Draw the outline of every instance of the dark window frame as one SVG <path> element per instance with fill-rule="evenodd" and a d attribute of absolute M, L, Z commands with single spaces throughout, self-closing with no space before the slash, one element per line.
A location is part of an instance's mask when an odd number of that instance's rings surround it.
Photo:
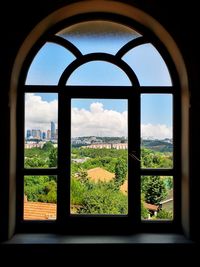
<path fill-rule="evenodd" d="M 48 32 L 43 35 L 35 45 L 27 57 L 22 69 L 22 74 L 20 78 L 18 90 L 17 111 L 18 126 L 17 133 L 18 138 L 17 147 L 17 199 L 16 203 L 17 217 L 17 231 L 21 232 L 39 231 L 44 232 L 52 231 L 77 234 L 84 233 L 116 233 L 120 234 L 127 233 L 155 231 L 156 232 L 180 231 L 181 211 L 180 204 L 181 192 L 180 169 L 181 165 L 180 156 L 180 93 L 180 87 L 177 74 L 176 69 L 167 51 L 164 46 L 154 35 L 141 25 L 126 17 L 112 14 L 98 13 L 94 13 L 75 16 L 55 26 Z M 71 146 L 70 142 L 71 98 L 97 98 L 128 99 L 128 125 L 129 147 L 128 151 L 129 155 L 128 165 L 129 173 L 135 177 L 135 179 L 129 179 L 128 188 L 129 216 L 95 216 L 91 215 L 83 216 L 70 216 L 70 156 Z M 61 29 L 72 25 L 79 22 L 102 19 L 123 24 L 141 33 L 146 37 L 139 37 L 125 45 L 115 56 L 111 56 L 104 53 L 95 53 L 84 56 L 75 48 L 66 42 L 64 42 L 64 46 L 79 58 L 78 63 L 73 63 L 71 69 L 63 73 L 58 84 L 45 86 L 35 85 L 24 85 L 28 69 L 33 59 L 44 43 L 48 41 L 63 45 L 63 38 L 51 37 L 53 33 L 57 32 Z M 118 86 L 95 86 L 95 93 L 90 86 L 65 86 L 65 82 L 75 68 L 90 60 L 97 60 L 97 58 L 113 63 L 125 70 L 126 74 L 132 79 L 132 83 L 138 82 L 132 71 L 121 65 L 120 57 L 135 43 L 137 44 L 144 43 L 148 42 L 154 45 L 160 53 L 166 64 L 169 70 L 172 81 L 172 86 L 140 86 L 137 84 L 136 88 Z M 48 169 L 24 169 L 24 97 L 27 92 L 48 93 L 58 93 L 59 104 L 58 111 L 59 136 L 58 139 L 58 168 Z M 131 151 L 136 151 L 135 157 L 140 158 L 140 95 L 145 93 L 150 94 L 159 94 L 168 93 L 173 96 L 173 130 L 174 148 L 173 152 L 174 164 L 174 168 L 169 170 L 163 169 L 141 169 L 138 162 L 130 157 Z M 68 212 L 64 209 L 64 205 L 58 204 L 57 221 L 23 221 L 23 192 L 24 188 L 23 179 L 24 175 L 45 175 L 58 175 L 58 203 L 65 203 L 68 207 Z M 140 216 L 140 175 L 163 175 L 177 177 L 174 180 L 174 212 L 175 216 L 173 221 L 141 221 Z M 68 153 L 68 162 L 64 168 L 64 153 L 60 151 L 61 144 L 65 143 Z M 136 111 L 138 115 L 137 120 L 134 119 L 137 130 L 135 133 L 130 126 L 132 122 L 131 118 Z M 63 116 L 66 109 L 66 105 L 64 101 L 65 96 L 68 102 L 66 114 L 68 123 L 68 128 L 64 123 Z M 64 177 L 64 171 L 67 167 L 68 171 L 68 181 L 59 177 Z M 66 191 L 62 190 L 66 187 Z M 108 90 L 102 91 L 107 88 Z"/>

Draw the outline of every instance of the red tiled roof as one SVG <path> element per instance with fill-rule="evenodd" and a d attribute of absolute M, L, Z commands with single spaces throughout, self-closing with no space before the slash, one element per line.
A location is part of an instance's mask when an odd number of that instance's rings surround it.
<path fill-rule="evenodd" d="M 152 211 L 157 211 L 159 207 L 159 206 L 151 204 L 145 202 L 144 205 L 145 208 Z"/>
<path fill-rule="evenodd" d="M 56 218 L 56 207 L 57 205 L 52 203 L 34 202 L 24 202 L 24 220 L 55 220 Z"/>

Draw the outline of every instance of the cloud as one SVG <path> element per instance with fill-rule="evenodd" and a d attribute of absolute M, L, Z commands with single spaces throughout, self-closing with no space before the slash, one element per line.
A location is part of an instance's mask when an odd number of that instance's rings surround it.
<path fill-rule="evenodd" d="M 103 104 L 99 102 L 95 102 L 90 105 L 90 110 L 82 109 L 72 108 L 72 137 L 83 136 L 88 136 L 92 135 L 99 136 L 97 135 L 106 136 L 127 136 L 127 111 L 122 112 L 118 112 L 113 110 L 104 109 Z"/>
<path fill-rule="evenodd" d="M 59 101 L 55 100 L 49 102 L 42 99 L 41 96 L 38 96 L 33 93 L 27 93 L 25 99 L 25 128 L 28 129 L 39 129 L 43 131 L 50 129 L 50 122 L 53 121 L 57 124 L 58 110 L 58 102 Z"/>
<path fill-rule="evenodd" d="M 153 125 L 149 123 L 150 124 L 142 124 L 141 127 L 141 134 L 143 138 L 148 137 L 148 138 L 150 137 L 154 139 L 161 139 L 168 138 L 172 138 L 172 127 L 168 127 L 167 125 L 163 124 L 161 124 Z"/>
<path fill-rule="evenodd" d="M 96 136 L 127 136 L 127 130 L 128 116 L 127 111 L 121 112 L 114 110 L 104 108 L 103 103 L 99 102 L 93 102 L 90 106 L 89 110 L 81 108 L 72 108 L 71 121 L 72 125 L 71 130 L 72 137 L 85 136 L 95 135 Z M 58 104 L 58 100 L 48 101 L 44 101 L 41 97 L 36 95 L 33 93 L 27 93 L 25 100 L 25 129 L 39 129 L 43 131 L 50 129 L 50 122 L 53 121 L 57 124 Z M 156 139 L 171 138 L 172 136 L 172 128 L 164 124 L 158 124 L 156 125 L 148 123 L 150 124 L 141 124 L 141 134 L 143 138 L 151 137 Z"/>

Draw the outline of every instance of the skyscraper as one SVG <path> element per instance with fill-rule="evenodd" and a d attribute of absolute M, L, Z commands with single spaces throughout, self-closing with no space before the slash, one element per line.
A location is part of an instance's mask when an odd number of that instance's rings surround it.
<path fill-rule="evenodd" d="M 51 139 L 55 139 L 56 130 L 55 129 L 55 124 L 52 120 L 51 123 Z"/>
<path fill-rule="evenodd" d="M 31 135 L 31 130 L 28 129 L 27 132 L 26 137 L 28 140 Z"/>

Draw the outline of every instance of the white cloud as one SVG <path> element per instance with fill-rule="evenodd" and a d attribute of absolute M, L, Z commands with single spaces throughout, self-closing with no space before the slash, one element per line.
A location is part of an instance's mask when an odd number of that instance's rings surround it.
<path fill-rule="evenodd" d="M 57 100 L 49 101 L 51 102 L 44 101 L 41 97 L 36 95 L 32 93 L 27 93 L 25 99 L 25 128 L 28 129 L 40 129 L 44 131 L 50 129 L 50 122 L 53 121 L 57 124 L 58 102 Z"/>
<path fill-rule="evenodd" d="M 127 111 L 121 112 L 122 113 L 112 110 L 104 109 L 103 104 L 99 102 L 95 102 L 90 105 L 90 110 L 74 108 L 72 108 L 72 137 L 81 136 L 99 135 L 104 136 L 127 136 Z"/>
<path fill-rule="evenodd" d="M 151 137 L 152 138 L 157 139 L 172 138 L 172 127 L 168 127 L 167 125 L 163 124 L 161 124 L 153 125 L 149 123 L 150 124 L 142 124 L 141 129 L 141 134 L 143 138 Z"/>
<path fill-rule="evenodd" d="M 121 112 L 105 109 L 101 102 L 95 102 L 90 105 L 90 110 L 76 108 L 72 108 L 72 127 L 71 129 L 73 137 L 82 136 L 96 135 L 107 136 L 127 136 L 127 111 Z M 45 101 L 40 97 L 32 93 L 27 93 L 25 101 L 25 129 L 38 129 L 45 130 L 50 129 L 50 122 L 53 121 L 57 124 L 58 102 L 57 100 L 49 101 L 51 102 Z M 150 124 L 142 124 L 141 129 L 141 134 L 143 138 L 147 137 L 158 138 L 156 139 L 171 138 L 172 136 L 172 128 L 164 124 L 159 124 L 155 125 L 148 123 Z"/>

